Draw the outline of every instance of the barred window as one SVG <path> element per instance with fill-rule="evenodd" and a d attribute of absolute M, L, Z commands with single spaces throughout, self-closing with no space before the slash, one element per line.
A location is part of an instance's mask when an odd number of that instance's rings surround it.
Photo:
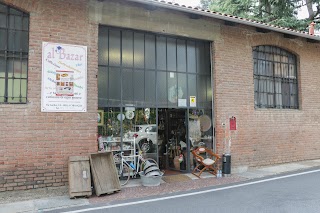
<path fill-rule="evenodd" d="M 298 91 L 297 68 L 297 60 L 295 55 L 283 49 L 277 47 L 271 46 L 258 46 L 253 48 L 254 72 L 254 89 L 255 93 L 254 97 L 255 101 L 255 108 L 280 108 L 298 109 Z"/>
<path fill-rule="evenodd" d="M 0 2 L 0 103 L 27 103 L 27 88 L 28 68 L 29 24 L 29 15 L 23 12 L 4 4 Z"/>

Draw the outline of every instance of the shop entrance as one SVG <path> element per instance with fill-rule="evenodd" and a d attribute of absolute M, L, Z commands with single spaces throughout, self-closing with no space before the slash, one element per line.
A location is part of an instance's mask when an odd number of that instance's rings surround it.
<path fill-rule="evenodd" d="M 160 168 L 166 171 L 165 174 L 175 173 L 172 171 L 182 172 L 187 171 L 187 153 L 189 153 L 188 147 L 187 134 L 187 109 L 158 109 L 158 140 L 159 148 L 158 152 Z"/>
<path fill-rule="evenodd" d="M 172 172 L 189 172 L 193 167 L 193 157 L 189 151 L 197 146 L 205 144 L 212 148 L 213 131 L 211 126 L 206 131 L 202 123 L 211 125 L 212 112 L 212 88 L 211 61 L 210 52 L 212 44 L 208 41 L 152 33 L 135 30 L 116 28 L 105 26 L 99 26 L 98 93 L 98 134 L 107 141 L 104 145 L 99 142 L 99 149 L 116 152 L 123 151 L 125 155 L 132 155 L 138 147 L 145 153 L 146 157 L 155 159 L 159 162 L 161 169 Z"/>

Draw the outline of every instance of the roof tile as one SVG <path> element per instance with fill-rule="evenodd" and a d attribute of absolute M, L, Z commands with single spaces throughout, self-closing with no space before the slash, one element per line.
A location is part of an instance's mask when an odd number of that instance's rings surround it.
<path fill-rule="evenodd" d="M 170 1 L 158 0 L 145 0 L 147 4 L 148 1 L 151 2 L 153 1 L 171 5 L 178 8 L 179 7 L 186 8 L 191 10 L 203 12 L 210 13 L 224 17 L 228 17 L 230 18 L 239 20 L 243 22 L 243 24 L 247 23 L 248 22 L 259 24 L 273 28 L 285 30 L 297 33 L 309 35 L 309 34 L 309 33 L 303 31 L 299 31 L 292 29 L 284 27 L 269 24 L 254 20 L 240 17 L 227 14 L 215 11 L 199 8 L 198 6 L 194 7 L 186 5 L 184 5 L 176 3 L 175 2 L 174 0 Z M 320 37 L 320 36 L 314 35 L 310 35 L 311 36 L 316 37 Z"/>

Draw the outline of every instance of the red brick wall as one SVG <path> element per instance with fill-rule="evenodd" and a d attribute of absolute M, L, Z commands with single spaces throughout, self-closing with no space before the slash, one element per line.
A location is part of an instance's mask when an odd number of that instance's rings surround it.
<path fill-rule="evenodd" d="M 65 185 L 68 179 L 67 170 L 68 156 L 86 155 L 97 151 L 96 136 L 97 84 L 97 41 L 98 25 L 89 23 L 88 16 L 88 6 L 86 0 L 45 0 L 1 0 L 30 14 L 29 64 L 28 91 L 28 104 L 0 104 L 0 191 L 17 190 Z M 88 66 L 87 113 L 40 113 L 41 93 L 41 56 L 42 41 L 82 45 L 88 46 Z"/>
<path fill-rule="evenodd" d="M 222 39 L 215 41 L 214 46 L 215 109 L 217 134 L 216 139 L 219 152 L 223 153 L 223 144 L 225 132 L 221 125 L 227 117 L 234 116 L 237 118 L 237 131 L 232 132 L 232 144 L 231 148 L 232 160 L 232 167 L 251 166 L 257 166 L 288 162 L 310 159 L 320 158 L 320 141 L 318 136 L 320 128 L 320 100 L 318 96 L 319 89 L 318 84 L 320 80 L 319 70 L 320 64 L 319 56 L 320 56 L 319 44 L 307 43 L 305 39 L 292 39 L 284 38 L 281 34 L 273 33 L 261 33 L 255 32 L 252 28 L 240 26 L 233 27 L 222 26 Z M 254 94 L 252 48 L 259 45 L 274 45 L 290 51 L 298 56 L 299 98 L 300 110 L 275 109 L 254 109 Z"/>

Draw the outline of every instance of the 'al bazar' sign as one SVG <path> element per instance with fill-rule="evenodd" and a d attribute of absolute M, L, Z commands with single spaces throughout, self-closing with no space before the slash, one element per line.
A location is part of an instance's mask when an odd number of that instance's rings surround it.
<path fill-rule="evenodd" d="M 41 108 L 41 112 L 87 112 L 87 47 L 85 46 L 55 43 L 43 42 L 42 47 L 42 75 Z"/>

